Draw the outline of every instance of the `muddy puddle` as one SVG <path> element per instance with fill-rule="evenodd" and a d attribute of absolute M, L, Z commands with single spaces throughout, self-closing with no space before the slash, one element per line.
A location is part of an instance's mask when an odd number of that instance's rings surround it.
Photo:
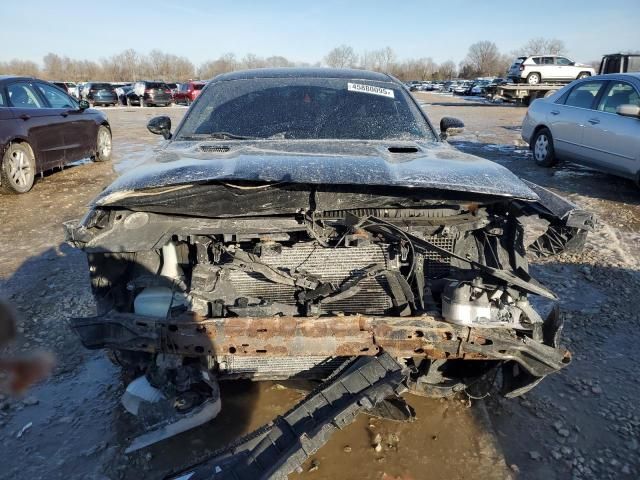
<path fill-rule="evenodd" d="M 297 382 L 225 382 L 221 383 L 223 410 L 219 417 L 210 423 L 140 451 L 125 455 L 124 450 L 140 431 L 137 422 L 118 404 L 125 385 L 117 369 L 100 352 L 87 356 L 81 364 L 35 388 L 25 397 L 4 426 L 3 452 L 22 452 L 22 455 L 4 455 L 1 478 L 60 479 L 108 478 L 115 479 L 161 478 L 166 474 L 196 461 L 238 437 L 258 428 L 300 401 L 313 384 Z M 440 401 L 407 395 L 408 402 L 416 409 L 417 419 L 414 423 L 399 423 L 362 415 L 350 426 L 333 437 L 330 442 L 308 461 L 303 471 L 290 477 L 305 479 L 365 479 L 480 478 L 507 478 L 510 474 L 502 456 L 495 446 L 484 408 L 476 406 L 470 408 L 459 400 Z"/>

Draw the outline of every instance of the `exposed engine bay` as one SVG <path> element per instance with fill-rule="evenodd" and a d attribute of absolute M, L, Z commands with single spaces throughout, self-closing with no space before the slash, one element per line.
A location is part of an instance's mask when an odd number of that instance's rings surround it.
<path fill-rule="evenodd" d="M 548 191 L 538 190 L 547 203 L 478 196 L 474 198 L 402 198 L 392 192 L 373 206 L 365 206 L 367 198 L 346 191 L 323 203 L 305 193 L 311 201 L 288 212 L 264 214 L 267 199 L 264 185 L 217 185 L 216 199 L 229 194 L 238 201 L 249 192 L 259 209 L 228 217 L 214 214 L 217 208 L 200 189 L 174 191 L 168 194 L 131 197 L 126 205 L 96 206 L 80 224 L 67 225 L 69 242 L 87 251 L 91 283 L 99 305 L 98 317 L 74 319 L 73 326 L 87 348 L 106 348 L 120 365 L 141 377 L 127 389 L 125 406 L 132 414 L 150 404 L 163 402 L 192 422 L 178 427 L 149 413 L 146 417 L 152 430 L 179 431 L 192 427 L 193 417 L 211 419 L 221 411 L 217 381 L 236 378 L 275 379 L 298 377 L 325 379 L 347 358 L 388 353 L 407 367 L 409 389 L 421 395 L 449 395 L 501 373 L 503 394 L 512 397 L 526 392 L 547 375 L 569 364 L 571 354 L 558 344 L 563 320 L 556 307 L 543 317 L 530 302 L 531 295 L 554 301 L 556 295 L 529 275 L 527 255 L 550 255 L 581 247 L 594 219 Z M 192 200 L 194 216 L 183 214 L 174 206 L 185 198 Z M 132 449 L 157 441 L 143 436 Z"/>

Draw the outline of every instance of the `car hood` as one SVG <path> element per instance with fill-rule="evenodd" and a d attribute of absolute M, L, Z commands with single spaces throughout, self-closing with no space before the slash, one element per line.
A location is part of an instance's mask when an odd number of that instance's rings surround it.
<path fill-rule="evenodd" d="M 94 202 L 95 206 L 115 204 L 141 190 L 201 183 L 244 181 L 266 183 L 277 183 L 405 187 L 413 189 L 431 189 L 473 193 L 535 201 L 539 198 L 525 183 L 507 169 L 489 160 L 463 153 L 442 142 L 337 141 L 333 140 L 310 141 L 302 140 L 230 141 L 200 142 L 173 141 L 160 148 L 153 159 L 121 176 L 102 192 Z"/>

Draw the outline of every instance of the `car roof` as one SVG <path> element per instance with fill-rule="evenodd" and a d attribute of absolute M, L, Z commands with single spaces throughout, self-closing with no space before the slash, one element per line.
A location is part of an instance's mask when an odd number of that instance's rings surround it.
<path fill-rule="evenodd" d="M 357 69 L 344 69 L 305 67 L 306 68 L 294 67 L 283 67 L 281 68 L 272 68 L 254 69 L 237 71 L 224 74 L 215 77 L 215 81 L 263 78 L 336 78 L 368 80 L 375 81 L 394 82 L 393 78 L 387 74 Z"/>
<path fill-rule="evenodd" d="M 565 57 L 564 55 L 552 54 L 530 54 L 532 55 L 528 55 L 527 58 L 530 57 L 537 57 L 541 56 L 546 57 Z"/>
<path fill-rule="evenodd" d="M 15 80 L 40 80 L 36 78 L 28 76 L 12 75 L 0 75 L 0 81 Z"/>
<path fill-rule="evenodd" d="M 593 76 L 586 78 L 589 80 L 628 80 L 626 81 L 633 80 L 637 81 L 635 82 L 640 82 L 640 72 L 636 73 L 637 72 L 630 72 L 628 73 L 616 73 L 606 74 Z"/>

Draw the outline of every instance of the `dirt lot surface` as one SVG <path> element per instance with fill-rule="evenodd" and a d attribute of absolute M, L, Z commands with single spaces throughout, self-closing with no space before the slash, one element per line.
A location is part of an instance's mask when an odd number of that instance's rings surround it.
<path fill-rule="evenodd" d="M 419 419 L 412 424 L 399 424 L 361 416 L 353 425 L 336 435 L 295 478 L 316 479 L 362 478 L 371 479 L 473 478 L 588 479 L 638 478 L 640 474 L 640 386 L 636 372 L 639 356 L 635 343 L 640 320 L 637 303 L 640 280 L 640 192 L 630 182 L 565 163 L 551 170 L 536 167 L 518 134 L 525 109 L 436 94 L 415 95 L 436 125 L 444 115 L 460 117 L 467 126 L 464 134 L 450 139 L 455 148 L 497 161 L 523 177 L 550 188 L 600 216 L 601 224 L 583 253 L 535 263 L 533 274 L 560 294 L 567 319 L 563 341 L 574 353 L 574 363 L 520 399 L 505 400 L 493 395 L 477 402 L 439 401 L 407 396 Z M 0 296 L 13 302 L 21 313 L 20 338 L 15 350 L 51 349 L 59 360 L 53 377 L 18 399 L 0 396 L 0 478 L 59 479 L 109 479 L 162 478 L 167 472 L 262 424 L 286 410 L 305 394 L 297 385 L 268 382 L 223 384 L 223 412 L 214 422 L 155 446 L 126 456 L 124 450 L 137 431 L 135 420 L 118 403 L 125 386 L 117 370 L 102 353 L 83 350 L 65 322 L 70 317 L 92 315 L 94 307 L 88 284 L 84 255 L 63 243 L 62 222 L 82 216 L 88 202 L 118 174 L 141 163 L 160 140 L 146 131 L 145 122 L 155 114 L 168 114 L 176 124 L 186 111 L 182 108 L 106 108 L 114 133 L 114 160 L 108 164 L 86 162 L 51 173 L 38 180 L 32 192 L 21 196 L 0 196 Z M 371 447 L 378 433 L 383 442 L 381 452 Z"/>

